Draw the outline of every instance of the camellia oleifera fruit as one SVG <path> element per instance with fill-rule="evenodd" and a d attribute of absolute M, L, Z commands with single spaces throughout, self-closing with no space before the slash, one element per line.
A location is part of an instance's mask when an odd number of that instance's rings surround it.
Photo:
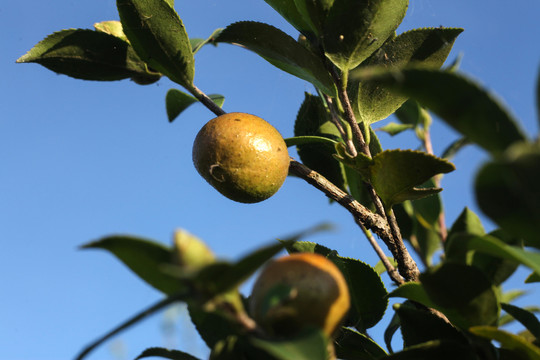
<path fill-rule="evenodd" d="M 254 285 L 250 301 L 250 311 L 255 321 L 267 332 L 271 335 L 285 337 L 297 334 L 306 327 L 315 327 L 320 329 L 329 336 L 332 336 L 348 311 L 350 306 L 350 297 L 348 287 L 343 275 L 333 262 L 320 255 L 311 253 L 295 253 L 270 262 L 261 272 Z"/>
<path fill-rule="evenodd" d="M 255 203 L 267 199 L 276 193 L 282 185 L 287 177 L 290 160 L 285 142 L 280 134 L 274 127 L 264 120 L 256 116 L 244 113 L 227 113 L 211 120 L 200 130 L 195 139 L 193 147 L 193 162 L 200 175 L 222 194 L 232 200 L 244 203 Z"/>

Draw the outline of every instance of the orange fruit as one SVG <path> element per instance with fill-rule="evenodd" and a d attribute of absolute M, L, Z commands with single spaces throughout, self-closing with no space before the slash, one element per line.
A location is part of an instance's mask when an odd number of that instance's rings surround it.
<path fill-rule="evenodd" d="M 235 201 L 246 203 L 255 203 L 267 199 L 276 193 L 284 182 L 287 176 L 290 161 L 286 145 L 282 137 L 274 127 L 264 120 L 256 116 L 244 113 L 227 113 L 211 120 L 200 130 L 195 139 L 193 147 L 193 162 L 200 175 L 223 195 Z"/>
<path fill-rule="evenodd" d="M 270 262 L 261 272 L 254 285 L 250 301 L 250 311 L 255 321 L 269 334 L 283 337 L 295 335 L 307 326 L 320 328 L 327 336 L 332 336 L 350 308 L 350 297 L 348 287 L 343 275 L 336 265 L 322 255 L 311 253 L 295 253 Z"/>

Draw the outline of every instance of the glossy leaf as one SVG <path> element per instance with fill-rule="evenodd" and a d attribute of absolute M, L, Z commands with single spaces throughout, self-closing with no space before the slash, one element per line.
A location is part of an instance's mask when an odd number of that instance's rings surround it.
<path fill-rule="evenodd" d="M 540 145 L 518 144 L 509 149 L 504 157 L 484 165 L 480 170 L 475 181 L 476 198 L 482 211 L 509 233 L 523 238 L 526 245 L 540 249 Z"/>
<path fill-rule="evenodd" d="M 366 60 L 362 64 L 360 69 L 370 66 L 383 66 L 387 68 L 402 68 L 407 65 L 413 64 L 430 68 L 440 68 L 446 59 L 457 37 L 463 30 L 455 28 L 425 28 L 408 31 L 386 42 Z M 407 100 L 407 96 L 396 94 L 376 83 L 360 82 L 357 88 L 357 95 L 352 95 L 355 99 L 357 120 L 372 123 L 386 118 L 397 110 Z"/>
<path fill-rule="evenodd" d="M 321 331 L 313 330 L 295 338 L 279 341 L 274 341 L 252 337 L 250 340 L 251 345 L 263 351 L 273 359 L 278 360 L 328 360 L 327 345 L 328 340 L 326 337 Z"/>
<path fill-rule="evenodd" d="M 190 41 L 181 19 L 167 1 L 163 0 L 117 0 L 117 5 L 124 32 L 140 58 L 161 73 L 167 76 L 173 81 L 187 88 L 191 88 L 194 76 L 194 59 Z"/>
<path fill-rule="evenodd" d="M 265 0 L 266 4 L 267 3 L 273 8 L 286 20 L 301 33 L 307 36 L 311 36 L 312 31 L 306 20 L 300 13 L 297 8 L 294 0 Z"/>
<path fill-rule="evenodd" d="M 451 341 L 441 341 L 437 340 L 428 342 L 407 348 L 397 353 L 393 354 L 384 359 L 393 360 L 454 360 L 458 359 L 463 360 L 477 360 L 477 357 L 470 345 L 464 345 L 460 343 Z"/>
<path fill-rule="evenodd" d="M 476 335 L 497 341 L 500 343 L 502 348 L 516 350 L 525 355 L 526 355 L 528 360 L 540 360 L 540 348 L 539 348 L 528 342 L 523 337 L 489 326 L 477 326 L 469 329 L 469 331 Z"/>
<path fill-rule="evenodd" d="M 137 360 L 150 357 L 159 357 L 172 360 L 199 360 L 199 359 L 189 354 L 182 351 L 177 350 L 173 350 L 157 347 L 153 347 L 145 350 L 137 357 L 134 359 Z"/>
<path fill-rule="evenodd" d="M 181 91 L 176 89 L 171 89 L 167 92 L 166 99 L 166 109 L 169 122 L 173 122 L 176 118 L 192 104 L 198 102 L 196 98 Z M 212 94 L 208 96 L 221 108 L 225 100 L 224 96 L 217 94 Z"/>
<path fill-rule="evenodd" d="M 524 140 L 525 136 L 514 119 L 499 101 L 473 81 L 459 74 L 449 72 L 418 68 L 410 68 L 408 69 L 378 72 L 380 71 L 365 72 L 360 76 L 363 81 L 371 81 L 387 87 L 399 94 L 413 98 L 421 104 L 431 110 L 452 127 L 464 135 L 471 141 L 493 154 L 498 155 L 505 151 L 513 143 Z"/>
<path fill-rule="evenodd" d="M 500 310 L 500 305 L 496 294 L 492 285 L 482 271 L 474 267 L 460 264 L 450 263 L 444 263 L 438 267 L 420 275 L 421 282 L 431 300 L 435 303 L 444 308 L 453 309 L 466 320 L 467 326 L 480 325 L 490 325 L 495 324 L 498 319 Z M 456 324 L 462 327 L 466 324 Z"/>
<path fill-rule="evenodd" d="M 392 36 L 404 17 L 408 6 L 408 0 L 384 0 L 372 1 L 340 0 L 334 2 L 327 15 L 324 24 L 323 43 L 325 52 L 329 59 L 344 72 L 356 67 L 367 58 L 385 42 L 388 38 Z"/>
<path fill-rule="evenodd" d="M 380 277 L 372 267 L 358 260 L 339 256 L 334 252 L 327 257 L 336 264 L 343 274 L 348 284 L 351 298 L 351 308 L 349 318 L 355 328 L 362 332 L 376 325 L 382 318 L 388 305 L 387 292 L 383 282 Z"/>
<path fill-rule="evenodd" d="M 32 62 L 37 63 L 53 71 L 79 79 L 107 81 L 119 80 L 136 76 L 151 76 L 159 78 L 159 74 L 149 72 L 145 64 L 137 55 L 129 43 L 118 37 L 99 31 L 80 29 L 71 29 L 57 32 L 50 35 L 36 45 L 26 54 L 18 59 L 17 63 L 25 63 Z"/>
<path fill-rule="evenodd" d="M 383 349 L 368 336 L 349 328 L 342 327 L 334 343 L 334 345 L 337 358 L 345 360 L 375 360 L 386 356 L 387 355 L 384 349 Z"/>
<path fill-rule="evenodd" d="M 467 344 L 467 339 L 462 333 L 439 317 L 430 312 L 425 309 L 420 309 L 411 302 L 407 302 L 403 304 L 396 304 L 394 308 L 400 320 L 402 336 L 404 341 L 404 347 L 408 347 L 434 340 L 452 340 L 463 344 Z"/>
<path fill-rule="evenodd" d="M 502 303 L 502 309 L 513 317 L 526 327 L 526 328 L 535 338 L 540 339 L 540 322 L 536 316 L 531 312 L 525 309 L 506 303 Z"/>
<path fill-rule="evenodd" d="M 245 21 L 231 24 L 224 29 L 215 40 L 217 42 L 225 42 L 240 45 L 256 53 L 276 67 L 311 83 L 317 88 L 329 95 L 333 95 L 335 92 L 333 82 L 321 59 L 317 57 L 291 37 L 282 31 L 270 25 L 258 22 Z"/>
<path fill-rule="evenodd" d="M 444 160 L 422 152 L 406 150 L 388 150 L 374 156 L 372 162 L 369 167 L 367 176 L 388 210 L 393 205 L 404 201 L 418 199 L 438 192 L 442 189 L 432 188 L 430 189 L 417 187 L 432 177 L 438 174 L 451 172 L 455 169 L 454 165 Z"/>
<path fill-rule="evenodd" d="M 331 122 L 329 113 L 322 101 L 320 97 L 305 93 L 305 97 L 297 115 L 294 128 L 294 134 L 296 137 L 303 136 L 320 136 L 328 138 L 336 142 L 339 141 L 340 135 L 335 125 Z M 345 180 L 341 164 L 332 156 L 336 151 L 334 145 L 322 143 L 303 144 L 297 147 L 299 156 L 302 161 L 305 165 L 321 174 L 338 187 L 345 189 Z"/>
<path fill-rule="evenodd" d="M 110 236 L 82 246 L 83 249 L 103 249 L 108 251 L 114 255 L 143 280 L 158 290 L 166 294 L 176 294 L 184 288 L 183 284 L 176 278 L 162 271 L 163 266 L 171 263 L 172 259 L 172 254 L 170 249 L 162 245 L 147 239 L 125 236 Z"/>

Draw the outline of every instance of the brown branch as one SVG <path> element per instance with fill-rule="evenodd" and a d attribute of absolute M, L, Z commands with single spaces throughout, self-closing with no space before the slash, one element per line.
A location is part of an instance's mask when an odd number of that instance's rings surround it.
<path fill-rule="evenodd" d="M 193 84 L 191 89 L 188 89 L 195 98 L 196 98 L 205 106 L 211 111 L 218 116 L 226 114 L 226 112 L 220 107 L 209 97 L 202 91 L 199 89 L 194 85 Z"/>

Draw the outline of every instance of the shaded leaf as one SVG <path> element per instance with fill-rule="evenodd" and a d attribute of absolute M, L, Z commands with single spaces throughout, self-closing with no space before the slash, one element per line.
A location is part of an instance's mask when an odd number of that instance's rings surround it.
<path fill-rule="evenodd" d="M 336 264 L 343 274 L 347 282 L 349 288 L 351 300 L 351 309 L 348 317 L 353 326 L 362 332 L 376 325 L 382 318 L 388 305 L 387 291 L 380 277 L 372 267 L 358 260 L 339 256 L 334 252 L 327 257 Z"/>
<path fill-rule="evenodd" d="M 506 303 L 502 303 L 502 309 L 513 317 L 526 327 L 526 328 L 535 338 L 540 339 L 540 322 L 536 316 L 532 312 L 522 308 Z"/>
<path fill-rule="evenodd" d="M 317 88 L 329 95 L 333 95 L 335 90 L 331 76 L 325 68 L 321 59 L 317 57 L 291 37 L 282 31 L 270 25 L 258 22 L 245 21 L 231 24 L 224 29 L 215 40 L 217 42 L 223 42 L 240 45 L 256 53 L 278 68 L 311 83 Z"/>
<path fill-rule="evenodd" d="M 540 282 L 540 273 L 536 272 L 534 272 L 530 274 L 525 281 L 525 283 L 531 283 Z"/>
<path fill-rule="evenodd" d="M 194 59 L 190 41 L 181 19 L 168 2 L 164 0 L 117 0 L 117 5 L 124 32 L 135 50 L 141 59 L 146 62 L 154 69 L 165 75 L 175 82 L 187 88 L 191 88 L 194 76 Z"/>
<path fill-rule="evenodd" d="M 372 163 L 369 167 L 368 178 L 388 209 L 393 205 L 407 200 L 418 199 L 439 192 L 441 189 L 434 188 L 430 189 L 417 187 L 438 173 L 447 173 L 455 169 L 454 165 L 444 160 L 422 152 L 407 150 L 388 150 L 382 152 L 374 157 Z"/>
<path fill-rule="evenodd" d="M 395 333 L 400 327 L 401 326 L 400 319 L 397 313 L 394 313 L 394 314 L 389 324 L 385 330 L 384 335 L 384 340 L 387 347 L 390 353 L 393 353 L 392 344 L 392 339 Z"/>
<path fill-rule="evenodd" d="M 451 227 L 448 233 L 449 240 L 455 234 L 463 233 L 471 235 L 477 235 L 481 236 L 485 234 L 485 230 L 479 217 L 471 210 L 466 206 L 454 222 Z"/>
<path fill-rule="evenodd" d="M 334 2 L 327 15 L 324 23 L 323 44 L 327 57 L 344 72 L 354 68 L 367 58 L 385 42 L 388 38 L 392 36 L 404 17 L 408 6 L 408 0 L 357 1 L 353 0 L 343 0 Z"/>
<path fill-rule="evenodd" d="M 272 359 L 279 360 L 328 360 L 327 344 L 329 340 L 326 337 L 320 330 L 312 330 L 300 336 L 290 339 L 279 341 L 273 341 L 259 338 L 251 337 L 250 340 L 251 345 L 263 351 L 267 354 L 272 356 Z"/>
<path fill-rule="evenodd" d="M 336 338 L 334 344 L 337 358 L 345 360 L 375 360 L 387 355 L 384 349 L 383 349 L 368 336 L 348 328 L 343 327 Z"/>
<path fill-rule="evenodd" d="M 408 301 L 403 304 L 396 304 L 394 308 L 400 319 L 401 329 L 404 342 L 404 347 L 408 347 L 434 340 L 452 340 L 463 344 L 467 344 L 467 339 L 462 333 L 439 317 L 425 309 L 420 309 Z"/>
<path fill-rule="evenodd" d="M 501 327 L 508 324 L 513 322 L 517 320 L 512 316 L 510 314 L 506 313 L 499 318 L 498 326 Z M 528 306 L 523 308 L 525 310 L 531 313 L 539 313 L 540 311 L 540 307 L 536 306 Z M 534 341 L 535 337 L 531 335 L 532 339 L 530 342 Z M 528 330 L 524 330 L 529 334 Z"/>
<path fill-rule="evenodd" d="M 442 341 L 436 340 L 410 347 L 387 357 L 388 360 L 431 360 L 435 359 L 440 360 L 453 360 L 457 359 L 464 360 L 476 360 L 478 359 L 470 345 L 464 345 L 460 343 L 451 341 Z"/>
<path fill-rule="evenodd" d="M 169 122 L 173 122 L 181 113 L 194 103 L 199 102 L 196 98 L 181 91 L 176 89 L 171 89 L 167 92 L 166 99 L 166 109 L 169 121 Z M 220 107 L 223 105 L 225 99 L 224 96 L 217 94 L 212 94 L 208 96 Z"/>
<path fill-rule="evenodd" d="M 134 359 L 137 360 L 144 358 L 153 357 L 159 357 L 167 359 L 176 360 L 197 360 L 199 359 L 189 354 L 182 351 L 176 350 L 167 349 L 158 347 L 153 347 L 145 350 L 137 357 Z"/>
<path fill-rule="evenodd" d="M 238 336 L 230 336 L 218 341 L 211 349 L 210 360 L 235 360 L 243 358 L 243 350 L 240 342 Z"/>
<path fill-rule="evenodd" d="M 411 30 L 391 39 L 385 43 L 367 59 L 362 64 L 360 69 L 370 66 L 383 66 L 387 68 L 400 68 L 412 64 L 424 67 L 435 68 L 440 68 L 446 59 L 457 37 L 464 29 L 455 28 L 424 28 Z M 358 120 L 372 123 L 386 118 L 397 110 L 407 100 L 407 96 L 399 95 L 376 83 L 368 82 L 359 82 L 358 87 L 358 94 L 352 96 L 356 101 L 356 112 L 358 116 Z"/>
<path fill-rule="evenodd" d="M 413 98 L 423 105 L 431 110 L 447 123 L 470 140 L 495 155 L 502 153 L 514 142 L 524 140 L 525 136 L 514 119 L 499 101 L 478 85 L 464 76 L 449 72 L 417 68 L 381 72 L 375 71 L 365 72 L 359 76 L 364 81 L 374 82 L 387 87 L 397 93 Z"/>
<path fill-rule="evenodd" d="M 526 341 L 523 337 L 509 333 L 505 331 L 497 329 L 496 327 L 486 326 L 476 326 L 469 329 L 470 332 L 476 335 L 489 339 L 495 340 L 499 342 L 504 349 L 517 350 L 527 356 L 527 360 L 540 360 L 540 349 Z"/>
<path fill-rule="evenodd" d="M 310 27 L 304 18 L 300 13 L 297 8 L 294 0 L 265 0 L 266 4 L 267 3 L 273 8 L 286 20 L 301 33 L 307 36 L 311 36 L 311 31 Z"/>
<path fill-rule="evenodd" d="M 540 146 L 522 143 L 511 147 L 503 158 L 488 163 L 481 168 L 475 180 L 476 199 L 483 212 L 509 233 L 525 239 L 525 245 L 532 246 L 540 249 Z"/>
<path fill-rule="evenodd" d="M 331 122 L 329 113 L 323 103 L 320 97 L 305 93 L 305 97 L 297 115 L 294 128 L 294 135 L 298 137 L 301 136 L 315 136 L 326 137 L 333 141 L 339 141 L 340 135 L 335 125 Z M 297 146 L 299 157 L 305 165 L 321 174 L 334 184 L 342 189 L 345 189 L 345 181 L 341 164 L 333 157 L 336 147 L 329 143 L 312 143 Z"/>
<path fill-rule="evenodd" d="M 474 267 L 455 263 L 443 263 L 443 264 L 420 275 L 421 282 L 431 300 L 435 303 L 444 308 L 453 309 L 466 320 L 467 324 L 455 324 L 462 327 L 478 325 L 491 325 L 496 323 L 498 319 L 500 311 L 500 305 L 496 294 L 492 285 L 484 274 L 478 269 Z M 453 320 L 450 314 L 449 319 Z"/>
<path fill-rule="evenodd" d="M 170 264 L 172 260 L 172 254 L 170 249 L 162 245 L 150 240 L 135 237 L 125 236 L 111 236 L 87 244 L 82 246 L 83 249 L 103 249 L 108 251 L 114 255 L 143 280 L 158 290 L 166 294 L 175 294 L 182 290 L 184 286 L 178 279 L 162 271 L 162 266 Z"/>
<path fill-rule="evenodd" d="M 219 352 L 221 346 L 225 346 L 227 338 L 233 334 L 237 334 L 238 330 L 234 323 L 216 311 L 208 311 L 192 304 L 188 304 L 189 315 L 193 324 L 194 324 L 199 335 L 210 349 L 216 348 L 213 354 Z"/>
<path fill-rule="evenodd" d="M 215 41 L 217 37 L 221 32 L 224 29 L 220 28 L 215 30 L 214 31 L 209 37 L 205 39 L 195 38 L 190 39 L 190 42 L 192 49 L 193 54 L 196 54 L 204 45 L 209 44 L 216 46 Z"/>
<path fill-rule="evenodd" d="M 26 54 L 18 59 L 17 63 L 35 62 L 53 71 L 79 79 L 107 81 L 119 80 L 136 76 L 151 76 L 159 78 L 159 74 L 149 72 L 146 65 L 137 55 L 129 43 L 118 37 L 103 32 L 83 29 L 70 29 L 53 33 L 37 44 Z"/>
<path fill-rule="evenodd" d="M 443 158 L 449 160 L 453 158 L 459 151 L 467 145 L 471 143 L 469 141 L 466 137 L 462 137 L 449 144 L 448 146 L 443 152 L 441 156 Z"/>
<path fill-rule="evenodd" d="M 293 0 L 299 13 L 309 26 L 312 32 L 319 36 L 322 34 L 323 28 L 325 25 L 324 23 L 327 16 L 328 12 L 332 5 L 336 1 L 332 0 L 320 0 L 316 1 L 308 0 Z"/>

